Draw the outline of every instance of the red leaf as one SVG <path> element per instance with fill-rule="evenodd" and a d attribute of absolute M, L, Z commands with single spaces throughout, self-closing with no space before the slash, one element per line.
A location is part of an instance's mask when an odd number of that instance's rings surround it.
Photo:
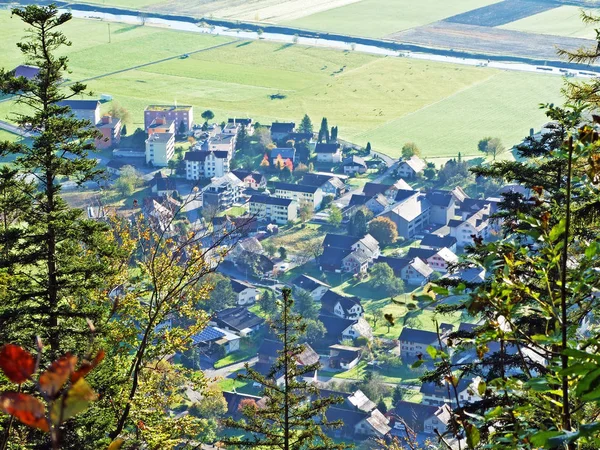
<path fill-rule="evenodd" d="M 53 362 L 49 368 L 45 372 L 40 375 L 39 382 L 41 392 L 53 398 L 57 395 L 74 370 L 77 362 L 77 357 L 68 353 L 57 360 Z"/>
<path fill-rule="evenodd" d="M 49 431 L 49 426 L 45 416 L 45 408 L 41 401 L 36 398 L 26 394 L 9 392 L 0 394 L 0 409 L 6 413 L 13 416 L 26 425 L 47 432 Z"/>
<path fill-rule="evenodd" d="M 27 351 L 16 345 L 10 344 L 5 344 L 0 350 L 0 367 L 4 373 L 12 382 L 20 384 L 28 380 L 35 370 L 35 358 Z"/>
<path fill-rule="evenodd" d="M 100 350 L 92 361 L 83 360 L 80 368 L 71 375 L 71 383 L 76 383 L 80 378 L 84 377 L 100 363 L 104 359 L 105 353 L 103 350 Z"/>

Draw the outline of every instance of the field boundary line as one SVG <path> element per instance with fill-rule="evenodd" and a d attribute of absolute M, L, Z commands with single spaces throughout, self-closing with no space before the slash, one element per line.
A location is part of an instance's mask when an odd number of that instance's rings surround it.
<path fill-rule="evenodd" d="M 390 120 L 383 123 L 360 134 L 355 137 L 358 138 L 364 138 L 366 133 L 370 133 L 381 128 L 390 124 L 396 121 L 413 115 L 429 108 L 440 103 L 456 96 L 490 80 L 498 75 L 498 73 L 495 73 L 470 85 L 460 89 L 447 96 L 426 105 L 416 110 Z"/>
<path fill-rule="evenodd" d="M 139 69 L 145 67 L 158 64 L 172 60 L 181 58 L 182 56 L 195 54 L 211 50 L 229 45 L 241 41 L 241 39 L 232 38 L 232 41 L 219 44 L 215 45 L 209 47 L 180 54 L 158 60 L 153 61 L 126 68 L 92 77 L 79 80 L 69 83 L 64 85 L 68 85 L 76 83 L 76 82 L 83 83 L 115 75 L 122 73 Z"/>

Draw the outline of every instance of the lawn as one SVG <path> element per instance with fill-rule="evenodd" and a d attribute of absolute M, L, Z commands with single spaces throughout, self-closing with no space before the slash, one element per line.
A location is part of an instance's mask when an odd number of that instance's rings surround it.
<path fill-rule="evenodd" d="M 411 368 L 404 364 L 402 367 L 396 368 L 377 369 L 376 371 L 381 377 L 383 382 L 390 383 L 413 382 L 417 382 L 422 373 L 411 369 Z M 347 371 L 336 373 L 332 375 L 333 378 L 342 379 L 359 380 L 363 380 L 367 369 L 367 362 L 363 360 L 358 363 L 355 367 Z M 326 371 L 324 375 L 328 375 L 331 373 Z"/>
<path fill-rule="evenodd" d="M 244 339 L 241 344 L 240 350 L 233 352 L 218 360 L 214 364 L 214 368 L 217 369 L 231 365 L 239 362 L 244 361 L 254 356 L 256 356 L 258 348 L 257 344 L 253 342 L 247 342 L 246 343 Z"/>
<path fill-rule="evenodd" d="M 534 33 L 583 38 L 591 39 L 595 39 L 596 35 L 593 24 L 584 24 L 581 19 L 581 8 L 574 6 L 567 6 L 565 5 L 506 24 L 499 27 L 504 29 Z M 588 13 L 600 14 L 600 8 L 593 10 L 587 10 Z"/>
<path fill-rule="evenodd" d="M 102 77 L 86 82 L 93 92 L 110 94 L 130 112 L 131 122 L 126 125 L 130 131 L 143 124 L 143 109 L 150 103 L 182 103 L 194 105 L 197 121 L 201 111 L 212 109 L 218 122 L 232 116 L 251 117 L 256 121 L 267 123 L 273 120 L 298 122 L 307 112 L 316 124 L 325 115 L 331 125 L 339 126 L 341 138 L 363 145 L 370 141 L 374 149 L 398 157 L 404 142 L 415 141 L 426 157 L 449 157 L 461 152 L 463 156 L 478 154 L 476 144 L 483 135 L 499 136 L 507 146 L 517 143 L 532 127 L 538 128 L 547 121 L 537 104 L 558 100 L 562 79 L 548 75 L 504 72 L 493 69 L 448 64 L 260 41 L 242 42 L 221 37 L 127 25 L 111 24 L 112 44 L 108 44 L 104 22 L 74 20 L 64 30 L 75 43 L 66 53 L 71 59 L 71 80 L 87 79 L 97 75 Z M 20 61 L 14 38 L 23 34 L 21 23 L 0 11 L 0 35 L 7 44 L 7 51 L 0 52 L 0 66 L 15 67 Z M 102 75 L 182 53 L 191 53 L 188 59 L 175 59 L 107 76 Z M 0 119 L 4 119 L 17 109 L 11 102 L 0 103 Z M 195 53 L 190 52 L 229 42 L 226 46 Z M 284 98 L 272 101 L 272 94 L 281 94 Z"/>
<path fill-rule="evenodd" d="M 238 392 L 252 395 L 256 395 L 259 393 L 259 389 L 255 388 L 252 381 L 236 379 L 236 373 L 234 373 L 232 378 L 224 378 L 218 382 L 222 392 L 230 392 L 234 391 Z"/>
<path fill-rule="evenodd" d="M 264 243 L 272 243 L 277 250 L 281 247 L 285 247 L 290 255 L 302 251 L 302 246 L 308 244 L 313 245 L 324 240 L 324 232 L 323 228 L 327 228 L 320 225 L 308 224 L 303 224 L 301 225 L 296 225 L 273 236 L 262 242 Z"/>
<path fill-rule="evenodd" d="M 448 17 L 497 2 L 499 0 L 471 0 L 451 1 L 425 0 L 417 2 L 410 0 L 363 0 L 359 2 L 311 15 L 285 23 L 291 26 L 327 32 L 370 37 L 381 37 L 399 31 L 420 26 L 441 20 Z"/>

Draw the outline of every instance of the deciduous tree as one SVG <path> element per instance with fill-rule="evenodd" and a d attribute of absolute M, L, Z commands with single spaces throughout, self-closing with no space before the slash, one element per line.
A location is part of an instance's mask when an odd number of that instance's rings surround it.
<path fill-rule="evenodd" d="M 396 224 L 390 219 L 386 217 L 378 217 L 369 222 L 369 233 L 382 245 L 389 245 L 395 242 L 398 237 L 398 233 Z"/>

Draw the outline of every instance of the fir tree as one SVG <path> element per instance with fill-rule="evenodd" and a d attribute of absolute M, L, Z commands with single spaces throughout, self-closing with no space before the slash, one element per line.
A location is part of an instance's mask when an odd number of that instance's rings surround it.
<path fill-rule="evenodd" d="M 312 122 L 310 118 L 307 114 L 305 114 L 299 126 L 299 132 L 304 133 L 313 133 L 313 126 Z"/>
<path fill-rule="evenodd" d="M 300 316 L 292 312 L 293 302 L 290 288 L 283 288 L 283 299 L 280 305 L 281 313 L 279 319 L 271 323 L 272 328 L 283 345 L 279 355 L 268 374 L 264 376 L 246 365 L 247 374 L 239 377 L 261 384 L 264 406 L 258 407 L 249 404 L 243 409 L 244 419 L 237 422 L 231 419 L 224 419 L 225 426 L 242 430 L 246 435 L 224 442 L 237 448 L 276 448 L 284 450 L 301 450 L 305 449 L 318 450 L 345 449 L 347 445 L 334 443 L 325 433 L 323 429 L 342 425 L 327 421 L 325 413 L 330 406 L 340 402 L 339 398 L 320 398 L 318 387 L 302 380 L 303 376 L 319 369 L 319 363 L 304 366 L 298 364 L 298 357 L 304 350 L 304 346 L 298 343 L 298 339 L 305 331 L 306 326 Z M 283 377 L 283 384 L 279 387 L 274 380 L 280 376 Z"/>
<path fill-rule="evenodd" d="M 323 117 L 322 120 L 320 129 L 318 135 L 318 142 L 320 143 L 325 142 L 329 142 L 330 138 L 329 131 L 329 129 L 326 117 Z"/>
<path fill-rule="evenodd" d="M 338 127 L 336 126 L 332 126 L 331 129 L 331 134 L 329 142 L 334 143 L 336 143 L 338 138 Z"/>

